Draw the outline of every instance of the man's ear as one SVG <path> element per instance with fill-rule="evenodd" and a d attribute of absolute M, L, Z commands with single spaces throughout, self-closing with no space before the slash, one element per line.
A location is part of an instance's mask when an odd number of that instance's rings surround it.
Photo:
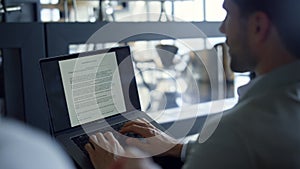
<path fill-rule="evenodd" d="M 256 41 L 259 42 L 265 41 L 268 37 L 270 33 L 271 23 L 270 18 L 263 12 L 255 12 L 249 16 L 249 28 L 250 26 L 249 32 L 251 37 L 254 38 L 255 38 Z"/>

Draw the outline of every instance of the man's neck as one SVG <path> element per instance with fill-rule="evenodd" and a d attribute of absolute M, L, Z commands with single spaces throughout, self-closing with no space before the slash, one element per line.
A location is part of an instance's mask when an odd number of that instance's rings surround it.
<path fill-rule="evenodd" d="M 286 55 L 284 55 L 288 57 L 279 57 L 272 59 L 274 60 L 267 60 L 263 62 L 259 65 L 258 65 L 256 70 L 255 68 L 255 72 L 257 76 L 265 74 L 271 72 L 273 70 L 283 66 L 291 63 L 297 60 L 299 60 L 298 59 L 294 57 L 290 57 Z"/>

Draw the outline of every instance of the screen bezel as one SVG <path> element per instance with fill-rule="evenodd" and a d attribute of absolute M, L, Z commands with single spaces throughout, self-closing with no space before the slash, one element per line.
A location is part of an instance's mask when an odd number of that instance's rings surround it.
<path fill-rule="evenodd" d="M 130 49 L 127 45 L 123 47 L 118 47 L 100 50 L 71 54 L 48 58 L 42 59 L 40 61 L 40 66 L 43 78 L 44 88 L 46 92 L 46 96 L 50 115 L 51 119 L 52 128 L 54 133 L 66 130 L 72 128 L 80 127 L 80 125 L 72 127 L 69 118 L 68 110 L 64 92 L 63 87 L 62 79 L 58 63 L 59 61 L 95 55 L 98 54 L 103 54 L 111 52 L 115 52 L 115 54 L 119 70 L 126 109 L 126 112 L 137 110 L 141 110 L 137 86 L 134 74 L 133 64 L 131 56 Z M 52 70 L 48 66 L 52 67 L 54 75 L 49 74 L 49 69 Z M 52 89 L 58 87 L 56 93 Z M 99 119 L 98 121 L 104 119 Z M 94 121 L 89 123 L 96 122 Z"/>

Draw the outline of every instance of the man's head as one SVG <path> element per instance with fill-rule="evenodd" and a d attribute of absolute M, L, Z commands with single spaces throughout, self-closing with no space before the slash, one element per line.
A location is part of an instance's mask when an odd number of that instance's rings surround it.
<path fill-rule="evenodd" d="M 266 13 L 272 23 L 277 29 L 280 37 L 284 44 L 290 51 L 292 53 L 300 58 L 300 51 L 298 46 L 300 45 L 300 21 L 299 23 L 300 17 L 300 0 L 231 0 L 236 3 L 240 10 L 242 15 L 247 16 L 254 12 L 260 11 Z"/>
<path fill-rule="evenodd" d="M 300 0 L 224 0 L 224 7 L 227 11 L 227 16 L 220 28 L 221 32 L 225 33 L 227 38 L 227 43 L 230 48 L 230 52 L 232 59 L 231 67 L 235 71 L 239 72 L 250 71 L 254 71 L 263 61 L 262 54 L 267 56 L 272 54 L 271 50 L 272 46 L 276 49 L 281 50 L 278 53 L 294 55 L 300 57 L 300 51 L 298 48 L 298 44 L 300 44 L 300 33 L 298 32 L 300 29 L 300 22 L 298 22 L 299 18 L 297 13 L 300 12 Z M 275 67 L 273 65 L 268 67 Z"/>

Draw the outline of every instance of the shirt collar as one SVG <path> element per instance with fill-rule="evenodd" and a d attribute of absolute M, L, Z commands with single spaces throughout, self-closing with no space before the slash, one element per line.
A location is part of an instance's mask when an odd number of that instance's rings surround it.
<path fill-rule="evenodd" d="M 247 97 L 254 94 L 255 95 L 262 92 L 266 92 L 274 90 L 282 86 L 288 85 L 292 83 L 299 82 L 300 82 L 300 74 L 294 73 L 300 71 L 300 58 L 299 60 L 282 66 L 277 68 L 270 72 L 256 77 L 247 84 L 239 88 L 238 87 L 239 100 L 247 96 Z"/>
<path fill-rule="evenodd" d="M 243 98 L 246 93 L 260 80 L 263 76 L 260 76 L 256 77 L 250 81 L 250 82 L 245 85 L 242 86 L 237 89 L 238 95 L 239 95 L 239 99 Z"/>

